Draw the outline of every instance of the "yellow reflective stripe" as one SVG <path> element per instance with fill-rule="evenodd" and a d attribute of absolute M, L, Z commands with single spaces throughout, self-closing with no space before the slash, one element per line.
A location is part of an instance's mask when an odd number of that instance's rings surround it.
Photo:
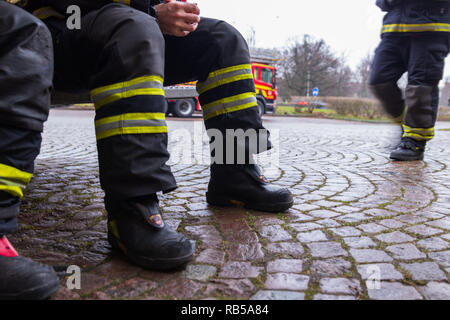
<path fill-rule="evenodd" d="M 244 65 L 240 65 L 229 67 L 212 72 L 208 75 L 208 78 L 212 78 L 217 76 L 235 71 L 249 69 L 251 70 L 251 65 L 249 64 L 242 64 Z"/>
<path fill-rule="evenodd" d="M 256 94 L 253 92 L 248 92 L 218 100 L 208 104 L 202 106 L 204 119 L 207 120 L 222 114 L 229 113 L 257 106 Z"/>
<path fill-rule="evenodd" d="M 162 77 L 158 76 L 143 76 L 127 81 L 118 83 L 97 88 L 91 91 L 90 94 L 91 96 L 95 96 L 101 93 L 112 90 L 129 87 L 140 83 L 145 82 L 151 81 L 158 82 L 162 85 L 164 81 Z"/>
<path fill-rule="evenodd" d="M 23 190 L 25 189 L 26 185 L 21 183 L 14 182 L 0 178 L 0 190 L 2 190 L 20 198 L 23 197 Z"/>
<path fill-rule="evenodd" d="M 114 94 L 96 103 L 95 102 L 95 106 L 96 110 L 105 105 L 114 102 L 118 100 L 140 95 L 153 95 L 164 96 L 164 90 L 162 89 L 152 89 L 146 88 L 148 89 L 137 89 Z"/>
<path fill-rule="evenodd" d="M 10 166 L 4 164 L 0 164 L 0 178 L 6 179 L 12 181 L 16 181 L 24 184 L 28 184 L 32 178 L 32 174 L 22 171 Z"/>
<path fill-rule="evenodd" d="M 91 98 L 95 104 L 97 110 L 103 106 L 118 100 L 128 98 L 139 95 L 149 95 L 164 96 L 165 94 L 163 88 L 163 78 L 158 76 L 143 76 L 131 80 L 97 88 L 90 92 Z"/>
<path fill-rule="evenodd" d="M 251 69 L 251 65 L 247 64 L 243 64 L 245 65 L 240 65 L 226 68 L 215 71 L 210 73 L 206 81 L 197 84 L 197 91 L 201 94 L 207 91 L 217 87 L 223 85 L 233 82 L 242 80 L 251 79 L 253 80 L 253 75 Z M 248 71 L 244 74 L 241 74 L 227 77 L 227 74 L 232 74 L 239 71 Z"/>
<path fill-rule="evenodd" d="M 15 197 L 22 198 L 23 196 L 23 191 L 21 187 L 15 186 L 0 185 L 0 191 L 3 191 L 8 193 Z"/>
<path fill-rule="evenodd" d="M 430 128 L 413 128 L 406 125 L 403 125 L 404 130 L 417 131 L 433 133 L 435 132 L 435 128 L 434 127 Z"/>
<path fill-rule="evenodd" d="M 403 128 L 404 132 L 403 137 L 408 137 L 413 138 L 417 140 L 430 140 L 434 137 L 435 133 L 435 128 L 413 128 L 403 124 Z"/>
<path fill-rule="evenodd" d="M 53 17 L 64 18 L 64 15 L 61 14 L 55 10 L 51 7 L 44 7 L 33 11 L 33 13 L 32 14 L 38 18 L 42 20 L 47 18 L 53 16 Z"/>
<path fill-rule="evenodd" d="M 109 117 L 97 120 L 95 124 L 97 140 L 107 138 L 115 135 L 132 134 L 162 133 L 167 133 L 167 128 L 165 120 L 165 113 L 129 113 L 116 116 Z"/>
<path fill-rule="evenodd" d="M 11 186 L 19 187 L 25 190 L 26 184 L 19 182 L 8 180 L 0 178 L 0 185 Z"/>
<path fill-rule="evenodd" d="M 163 113 L 127 113 L 129 114 L 124 114 L 105 118 L 95 121 L 95 126 L 97 127 L 101 125 L 107 124 L 120 121 L 129 120 L 165 120 L 165 114 Z"/>
<path fill-rule="evenodd" d="M 420 132 L 414 131 L 404 131 L 404 134 L 413 135 L 421 136 L 426 137 L 434 137 L 434 132 L 432 133 L 427 134 L 427 133 L 424 134 Z"/>
<path fill-rule="evenodd" d="M 243 105 L 225 109 L 219 110 L 210 114 L 209 114 L 206 116 L 204 116 L 204 120 L 207 120 L 214 117 L 218 116 L 222 114 L 234 112 L 242 110 L 249 108 L 256 107 L 257 105 L 257 103 L 255 103 L 251 102 L 253 103 L 248 103 Z"/>
<path fill-rule="evenodd" d="M 23 197 L 23 191 L 32 178 L 32 174 L 22 171 L 10 166 L 4 164 L 0 164 L 0 191 L 8 192 L 14 196 L 19 197 L 19 198 Z"/>
<path fill-rule="evenodd" d="M 202 107 L 203 110 L 206 111 L 214 107 L 219 105 L 241 100 L 256 96 L 255 93 L 251 92 L 249 93 L 240 94 L 238 95 L 229 97 L 207 104 L 203 106 Z"/>
<path fill-rule="evenodd" d="M 120 3 L 130 6 L 130 0 L 114 0 L 114 2 L 119 3 Z"/>
<path fill-rule="evenodd" d="M 418 140 L 422 141 L 425 140 L 429 140 L 433 139 L 434 135 L 426 136 L 418 134 L 412 133 L 407 133 L 405 132 L 402 137 L 405 138 L 409 137 Z"/>
<path fill-rule="evenodd" d="M 384 25 L 382 29 L 382 33 L 395 32 L 450 32 L 450 24 L 444 23 L 430 23 L 428 24 L 396 24 Z"/>
<path fill-rule="evenodd" d="M 138 134 L 159 133 L 167 133 L 167 127 L 165 126 L 160 126 L 158 127 L 127 127 L 108 130 L 101 133 L 97 135 L 97 140 L 99 140 L 110 137 L 115 135 L 132 134 Z"/>
<path fill-rule="evenodd" d="M 224 79 L 220 80 L 205 87 L 201 89 L 198 89 L 199 94 L 201 94 L 207 91 L 220 86 L 230 83 L 242 80 L 250 79 L 254 79 L 253 78 L 252 74 L 241 75 Z"/>

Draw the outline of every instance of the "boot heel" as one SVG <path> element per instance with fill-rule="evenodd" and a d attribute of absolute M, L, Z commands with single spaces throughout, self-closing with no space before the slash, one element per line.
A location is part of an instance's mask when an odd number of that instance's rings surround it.
<path fill-rule="evenodd" d="M 233 205 L 233 204 L 230 199 L 227 198 L 222 196 L 213 194 L 209 192 L 207 192 L 206 195 L 207 203 L 211 205 L 220 206 L 229 206 Z"/>

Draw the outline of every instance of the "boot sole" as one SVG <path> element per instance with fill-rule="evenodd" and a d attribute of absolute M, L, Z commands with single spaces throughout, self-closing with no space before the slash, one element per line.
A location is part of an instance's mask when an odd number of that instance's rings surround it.
<path fill-rule="evenodd" d="M 424 160 L 424 155 L 422 154 L 421 156 L 417 157 L 402 157 L 390 156 L 390 159 L 396 161 L 420 161 Z"/>
<path fill-rule="evenodd" d="M 59 289 L 59 280 L 51 283 L 36 287 L 25 290 L 19 293 L 11 294 L 0 294 L 0 300 L 44 300 L 49 298 L 56 293 Z"/>
<path fill-rule="evenodd" d="M 119 251 L 123 254 L 131 261 L 135 264 L 143 268 L 152 270 L 163 271 L 177 269 L 182 267 L 192 260 L 195 252 L 195 246 L 190 254 L 180 257 L 173 258 L 155 259 L 149 258 L 135 253 L 127 249 L 112 235 L 108 232 L 108 240 L 113 248 Z M 125 248 L 126 252 L 122 249 Z"/>
<path fill-rule="evenodd" d="M 225 196 L 220 195 L 216 195 L 208 192 L 206 194 L 207 203 L 211 205 L 223 207 L 243 206 L 245 208 L 259 211 L 270 212 L 270 213 L 283 212 L 289 209 L 293 205 L 294 201 L 274 203 L 253 203 L 240 200 L 233 199 Z"/>

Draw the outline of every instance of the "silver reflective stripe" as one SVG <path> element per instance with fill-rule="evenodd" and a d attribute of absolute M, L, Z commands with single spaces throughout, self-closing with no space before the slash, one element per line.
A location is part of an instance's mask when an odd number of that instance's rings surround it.
<path fill-rule="evenodd" d="M 166 121 L 164 120 L 121 120 L 114 122 L 100 125 L 96 127 L 96 134 L 98 135 L 103 132 L 110 130 L 123 128 L 130 127 L 165 127 L 166 125 Z"/>
<path fill-rule="evenodd" d="M 123 87 L 102 92 L 96 95 L 92 96 L 92 102 L 97 103 L 106 98 L 112 95 L 121 93 L 129 91 L 136 89 L 162 89 L 163 87 L 161 83 L 160 82 L 152 81 L 145 81 L 147 82 L 138 83 L 127 87 Z"/>
<path fill-rule="evenodd" d="M 255 102 L 255 106 L 257 103 L 256 97 L 250 97 L 244 99 L 232 101 L 227 103 L 217 105 L 203 110 L 203 114 L 206 116 L 210 114 L 218 111 L 224 109 L 228 109 L 233 107 Z"/>
<path fill-rule="evenodd" d="M 12 186 L 16 186 L 21 188 L 24 189 L 26 188 L 26 184 L 20 182 L 8 180 L 6 179 L 0 178 L 0 185 Z"/>

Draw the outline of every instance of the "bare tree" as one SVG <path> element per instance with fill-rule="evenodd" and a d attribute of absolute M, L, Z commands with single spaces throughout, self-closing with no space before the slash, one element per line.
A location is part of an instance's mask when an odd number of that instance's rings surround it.
<path fill-rule="evenodd" d="M 359 97 L 366 98 L 370 96 L 370 92 L 368 88 L 368 85 L 371 67 L 373 59 L 373 54 L 369 53 L 364 57 L 363 57 L 361 61 L 357 67 L 356 74 L 356 78 L 357 82 L 360 86 L 359 92 L 358 93 Z"/>
<path fill-rule="evenodd" d="M 281 78 L 279 82 L 280 92 L 283 97 L 290 95 L 308 95 L 308 91 L 315 87 L 320 87 L 322 95 L 345 95 L 347 91 L 347 85 L 351 80 L 351 70 L 345 65 L 345 59 L 336 57 L 324 40 L 317 40 L 306 34 L 301 41 L 294 39 L 290 45 L 283 51 L 281 60 L 278 66 Z"/>
<path fill-rule="evenodd" d="M 343 54 L 339 59 L 335 74 L 334 75 L 336 86 L 330 89 L 329 95 L 336 96 L 347 96 L 351 94 L 352 88 L 352 79 L 355 77 L 351 69 L 347 64 L 345 55 Z"/>

